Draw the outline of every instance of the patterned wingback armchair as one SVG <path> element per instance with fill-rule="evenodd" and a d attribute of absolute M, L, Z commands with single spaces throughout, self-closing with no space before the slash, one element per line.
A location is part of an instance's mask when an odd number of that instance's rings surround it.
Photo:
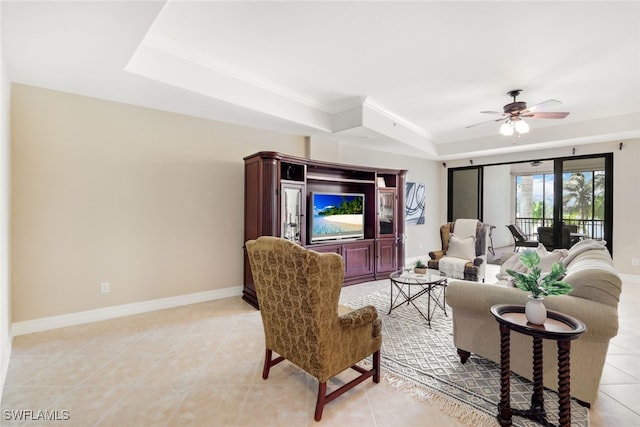
<path fill-rule="evenodd" d="M 488 238 L 490 226 L 474 219 L 460 219 L 444 224 L 440 227 L 440 235 L 443 249 L 429 252 L 428 268 L 444 271 L 449 277 L 473 281 L 484 280 L 487 260 L 488 244 Z"/>
<path fill-rule="evenodd" d="M 368 378 L 372 376 L 375 383 L 379 382 L 380 362 L 379 353 L 382 338 L 380 332 L 381 326 L 375 307 L 368 306 L 352 311 L 340 306 L 340 311 L 347 313 L 340 315 L 338 302 L 344 274 L 343 260 L 340 255 L 332 253 L 318 253 L 281 238 L 263 236 L 245 243 L 253 276 L 264 328 L 266 353 L 262 378 L 267 379 L 270 367 L 286 359 L 316 378 L 319 382 L 315 421 L 320 421 L 324 405 Z M 350 367 L 359 372 L 360 376 L 326 396 L 326 384 L 327 380 Z M 373 368 L 366 370 L 355 364 L 373 354 Z M 272 359 L 273 351 L 280 356 Z"/>

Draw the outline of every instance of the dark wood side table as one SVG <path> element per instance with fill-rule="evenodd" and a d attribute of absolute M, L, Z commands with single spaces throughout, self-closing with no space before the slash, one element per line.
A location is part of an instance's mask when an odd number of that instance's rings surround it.
<path fill-rule="evenodd" d="M 500 325 L 501 347 L 501 398 L 498 407 L 498 420 L 501 426 L 512 426 L 512 415 L 518 415 L 535 421 L 547 426 L 552 425 L 547 420 L 544 404 L 543 387 L 543 339 L 556 340 L 558 349 L 558 366 L 559 426 L 571 426 L 570 365 L 570 341 L 576 339 L 586 330 L 586 326 L 582 321 L 556 311 L 547 311 L 547 319 L 544 325 L 533 325 L 526 321 L 524 305 L 518 305 L 498 304 L 491 307 L 491 312 Z M 533 376 L 534 388 L 531 400 L 531 407 L 527 410 L 512 409 L 510 403 L 510 334 L 511 330 L 533 337 Z"/>

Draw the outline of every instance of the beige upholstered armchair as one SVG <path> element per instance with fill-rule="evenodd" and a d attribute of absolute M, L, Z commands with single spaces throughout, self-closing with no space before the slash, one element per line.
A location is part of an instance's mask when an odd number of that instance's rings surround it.
<path fill-rule="evenodd" d="M 266 353 L 262 378 L 267 379 L 271 367 L 286 359 L 318 379 L 319 385 L 315 416 L 316 422 L 321 419 L 324 405 L 370 377 L 378 384 L 380 377 L 381 324 L 374 306 L 368 306 L 340 315 L 338 301 L 343 282 L 344 270 L 342 257 L 333 253 L 318 253 L 281 238 L 263 236 L 245 243 L 253 276 L 264 328 Z M 326 381 L 350 367 L 359 372 L 359 376 L 327 395 L 326 390 Z M 373 366 L 369 371 L 355 364 L 372 355 Z M 273 351 L 280 356 L 273 359 Z"/>
<path fill-rule="evenodd" d="M 459 219 L 454 222 L 446 223 L 440 227 L 440 235 L 443 249 L 429 252 L 428 268 L 444 271 L 448 277 L 473 281 L 484 281 L 487 259 L 489 226 L 475 219 Z"/>

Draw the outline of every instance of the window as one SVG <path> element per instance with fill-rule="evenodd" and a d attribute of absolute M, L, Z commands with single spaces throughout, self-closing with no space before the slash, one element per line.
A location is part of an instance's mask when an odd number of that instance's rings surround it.
<path fill-rule="evenodd" d="M 527 235 L 533 240 L 537 232 L 537 228 L 541 226 L 552 226 L 553 220 L 554 175 L 551 173 L 544 173 L 540 174 L 518 175 L 515 177 L 516 187 L 516 222 Z"/>
<path fill-rule="evenodd" d="M 573 172 L 563 172 L 563 221 L 567 224 L 577 226 L 579 232 L 592 238 L 599 239 L 603 239 L 604 213 L 604 184 L 605 174 L 604 170 L 581 170 Z"/>
<path fill-rule="evenodd" d="M 590 170 L 582 166 L 570 171 L 565 170 L 562 174 L 562 219 L 565 224 L 576 226 L 579 232 L 590 238 L 603 239 L 605 201 L 604 192 L 605 173 L 603 169 L 595 168 Z M 537 228 L 541 226 L 553 227 L 554 179 L 554 173 L 541 173 L 537 174 L 516 175 L 515 179 L 516 191 L 516 222 L 527 235 L 533 240 L 536 236 Z"/>
<path fill-rule="evenodd" d="M 606 241 L 609 252 L 613 254 L 613 152 L 575 156 L 490 164 L 472 167 L 480 169 L 478 196 L 482 222 L 496 226 L 492 235 L 493 244 L 499 247 L 513 245 L 513 238 L 506 226 L 516 223 L 531 240 L 538 240 L 538 227 L 548 227 L 553 230 L 551 248 L 567 248 L 584 237 Z M 466 190 L 474 186 L 469 184 L 460 190 L 452 180 L 453 172 L 466 171 L 469 167 L 449 169 L 448 194 L 448 215 L 449 219 L 456 199 L 467 198 Z M 582 202 L 571 195 L 576 191 L 580 193 Z M 549 239 L 549 230 L 543 230 L 545 239 Z M 582 204 L 584 209 L 578 208 Z"/>

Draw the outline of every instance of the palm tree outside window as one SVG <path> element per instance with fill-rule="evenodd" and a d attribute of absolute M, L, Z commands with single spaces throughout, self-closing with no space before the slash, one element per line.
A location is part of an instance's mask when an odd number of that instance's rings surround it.
<path fill-rule="evenodd" d="M 600 170 L 582 171 L 567 173 L 563 173 L 563 220 L 565 223 L 578 226 L 578 231 L 592 238 L 603 239 L 604 203 L 604 171 Z"/>
<path fill-rule="evenodd" d="M 604 223 L 604 170 L 582 170 L 562 173 L 563 185 L 563 210 L 562 219 L 565 224 L 578 226 L 578 232 L 590 238 L 602 239 Z M 541 173 L 539 174 L 519 175 L 515 176 L 516 190 L 516 222 L 531 239 L 536 239 L 537 228 L 541 226 L 549 227 L 553 226 L 554 173 Z"/>

